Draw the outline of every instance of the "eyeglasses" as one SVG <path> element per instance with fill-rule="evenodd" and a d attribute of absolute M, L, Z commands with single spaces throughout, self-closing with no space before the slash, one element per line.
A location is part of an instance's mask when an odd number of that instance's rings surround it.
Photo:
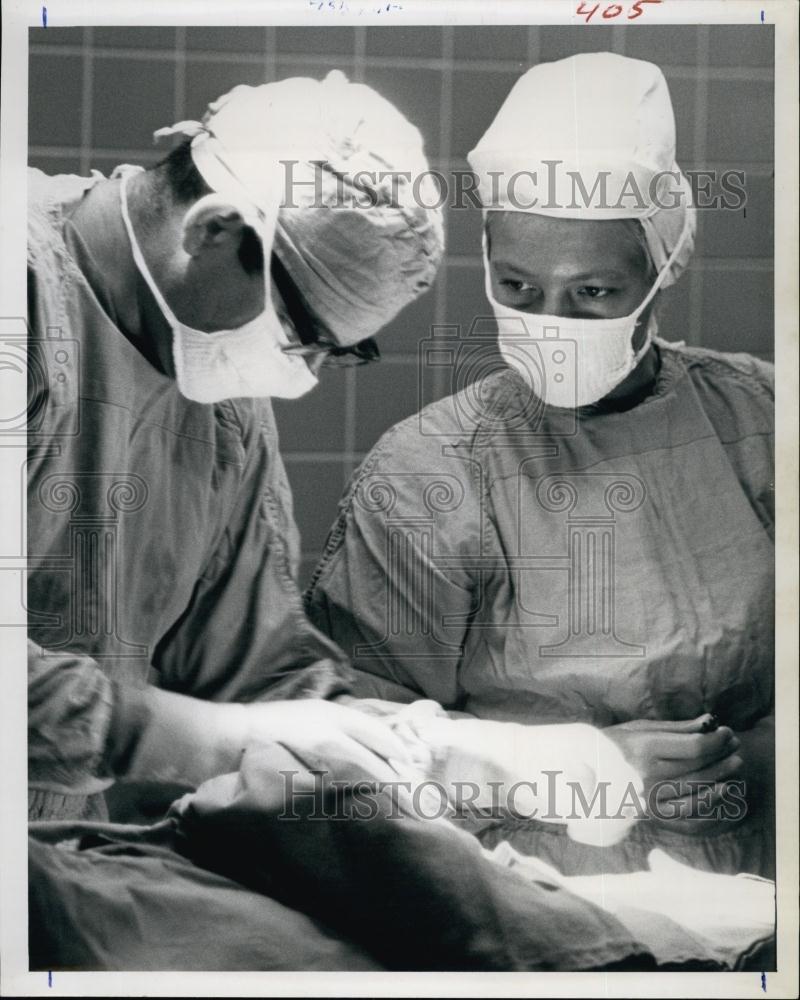
<path fill-rule="evenodd" d="M 354 367 L 375 361 L 380 358 L 380 353 L 377 345 L 371 337 L 353 345 L 344 347 L 333 342 L 318 337 L 313 343 L 290 345 L 282 347 L 283 353 L 290 354 L 308 359 L 323 355 L 322 366 L 327 367 Z"/>
<path fill-rule="evenodd" d="M 350 346 L 342 346 L 320 331 L 325 327 L 313 314 L 306 303 L 298 287 L 277 255 L 273 253 L 271 259 L 271 274 L 287 312 L 289 320 L 301 343 L 284 346 L 282 352 L 310 359 L 323 355 L 322 365 L 328 367 L 352 367 L 378 360 L 380 356 L 379 348 L 372 337 Z"/>

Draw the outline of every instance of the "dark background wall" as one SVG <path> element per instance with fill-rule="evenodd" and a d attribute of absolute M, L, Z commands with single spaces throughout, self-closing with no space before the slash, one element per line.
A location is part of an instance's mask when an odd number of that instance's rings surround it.
<path fill-rule="evenodd" d="M 467 167 L 465 156 L 483 133 L 517 77 L 536 62 L 561 58 L 578 51 L 607 50 L 659 63 L 668 79 L 677 121 L 677 158 L 684 170 L 744 170 L 747 204 L 741 211 L 701 211 L 694 263 L 676 287 L 668 290 L 661 336 L 724 350 L 745 350 L 770 359 L 773 351 L 773 27 L 745 26 L 567 27 L 442 27 L 41 28 L 30 30 L 29 142 L 31 164 L 51 173 L 88 173 L 91 167 L 107 173 L 123 161 L 148 165 L 163 154 L 152 145 L 153 130 L 185 118 L 201 118 L 207 103 L 239 83 L 257 84 L 300 74 L 319 78 L 334 67 L 373 86 L 390 99 L 422 130 L 431 164 L 444 172 Z M 403 312 L 381 336 L 382 363 L 356 370 L 327 372 L 319 388 L 301 401 L 276 405 L 303 541 L 303 579 L 307 578 L 322 547 L 344 485 L 358 462 L 385 429 L 419 407 L 418 342 L 429 335 L 431 324 L 461 324 L 466 331 L 475 315 L 486 315 L 480 256 L 480 212 L 452 209 L 446 217 L 448 253 L 434 289 Z M 433 385 L 432 396 L 449 391 L 444 372 Z"/>

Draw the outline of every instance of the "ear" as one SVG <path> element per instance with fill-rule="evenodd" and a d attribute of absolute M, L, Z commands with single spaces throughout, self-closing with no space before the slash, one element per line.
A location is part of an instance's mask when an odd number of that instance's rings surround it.
<path fill-rule="evenodd" d="M 183 233 L 183 248 L 190 256 L 195 257 L 205 250 L 222 248 L 228 243 L 233 250 L 238 248 L 245 223 L 238 208 L 227 199 L 217 194 L 213 193 L 198 199 L 185 214 L 182 225 Z"/>

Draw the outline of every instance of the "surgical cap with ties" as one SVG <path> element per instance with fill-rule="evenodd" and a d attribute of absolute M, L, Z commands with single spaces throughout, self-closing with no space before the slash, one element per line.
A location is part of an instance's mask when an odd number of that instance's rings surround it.
<path fill-rule="evenodd" d="M 370 339 L 409 303 L 432 285 L 444 248 L 442 217 L 419 131 L 392 104 L 367 85 L 349 82 L 341 71 L 333 71 L 323 80 L 298 77 L 258 86 L 240 85 L 210 104 L 202 122 L 185 121 L 156 132 L 156 138 L 179 133 L 190 137 L 193 163 L 212 191 L 230 198 L 280 262 L 306 306 L 332 340 L 343 347 Z"/>

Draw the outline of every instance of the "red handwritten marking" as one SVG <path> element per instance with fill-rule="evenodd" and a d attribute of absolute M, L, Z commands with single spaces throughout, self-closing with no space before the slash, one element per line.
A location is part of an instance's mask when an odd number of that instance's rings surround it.
<path fill-rule="evenodd" d="M 635 20 L 644 14 L 644 4 L 660 4 L 664 0 L 634 0 L 634 2 L 626 5 L 619 3 L 611 3 L 606 5 L 601 12 L 600 17 L 605 20 L 615 19 L 627 9 L 626 20 Z M 600 3 L 596 3 L 592 6 L 587 6 L 585 2 L 581 0 L 576 10 L 576 16 L 584 17 L 588 24 L 600 8 Z"/>
<path fill-rule="evenodd" d="M 643 3 L 660 4 L 663 0 L 637 0 L 633 3 L 632 8 L 635 13 L 628 15 L 628 20 L 636 19 L 644 13 L 642 6 Z"/>

